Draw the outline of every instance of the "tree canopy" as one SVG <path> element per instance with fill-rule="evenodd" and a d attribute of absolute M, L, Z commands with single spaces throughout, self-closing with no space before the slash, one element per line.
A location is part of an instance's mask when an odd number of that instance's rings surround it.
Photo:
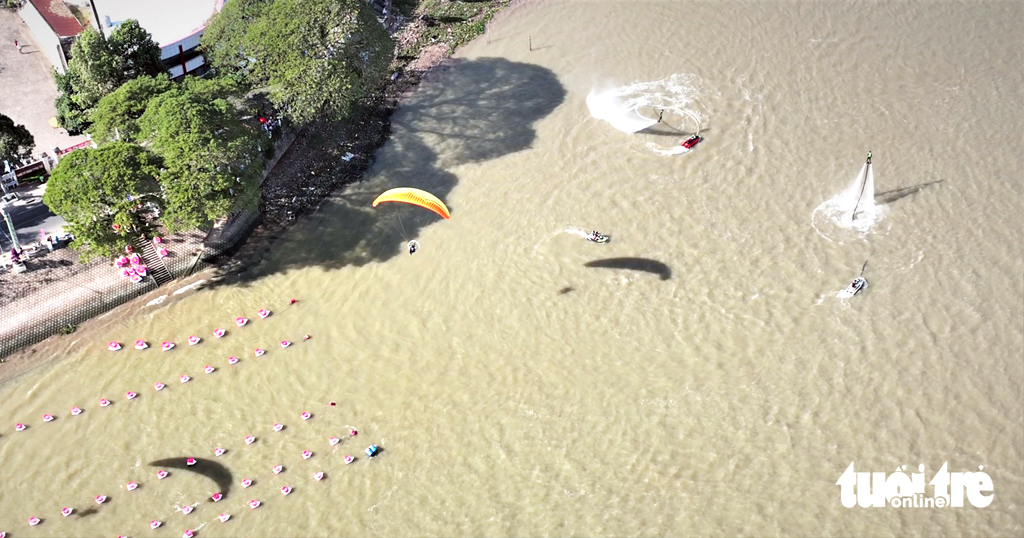
<path fill-rule="evenodd" d="M 129 80 L 146 75 L 158 75 L 164 71 L 160 61 L 160 49 L 152 40 L 151 36 L 134 19 L 129 19 L 116 28 L 111 34 L 109 39 L 105 39 L 93 27 L 88 27 L 76 38 L 65 74 L 54 73 L 60 95 L 55 102 L 58 112 L 58 120 L 62 127 L 72 132 L 81 132 L 89 125 L 92 110 L 101 98 L 110 93 Z"/>
<path fill-rule="evenodd" d="M 157 177 L 160 167 L 160 159 L 146 149 L 136 145 L 122 142 L 114 142 L 95 149 L 80 149 L 64 157 L 52 172 L 43 200 L 47 207 L 64 217 L 69 223 L 68 231 L 76 237 L 73 246 L 79 250 L 83 259 L 105 256 L 116 256 L 124 246 L 127 234 L 136 235 L 147 230 L 153 213 L 163 206 Z"/>
<path fill-rule="evenodd" d="M 34 138 L 24 126 L 20 124 L 15 124 L 11 118 L 3 114 L 0 114 L 0 160 L 18 161 L 31 155 L 35 145 Z"/>
<path fill-rule="evenodd" d="M 172 89 L 172 84 L 166 74 L 161 74 L 155 77 L 144 76 L 128 81 L 116 90 L 100 99 L 92 114 L 92 124 L 88 130 L 94 141 L 100 144 L 114 140 L 135 141 L 138 130 L 137 121 L 145 111 L 150 99 Z"/>
<path fill-rule="evenodd" d="M 217 80 L 187 79 L 185 83 L 152 98 L 138 122 L 138 139 L 161 158 L 164 164 L 158 178 L 163 188 L 165 209 L 161 219 L 170 232 L 206 225 L 218 218 L 225 216 L 239 204 L 256 204 L 263 165 L 262 150 L 269 142 L 261 131 L 241 121 L 239 111 L 226 96 L 229 85 Z"/>
<path fill-rule="evenodd" d="M 298 123 L 305 123 L 318 118 L 344 119 L 356 102 L 375 91 L 385 82 L 396 44 L 382 26 L 365 0 L 235 0 L 226 4 L 203 33 L 202 46 L 207 59 L 218 71 L 238 78 L 255 89 L 267 91 L 270 101 L 288 118 Z"/>

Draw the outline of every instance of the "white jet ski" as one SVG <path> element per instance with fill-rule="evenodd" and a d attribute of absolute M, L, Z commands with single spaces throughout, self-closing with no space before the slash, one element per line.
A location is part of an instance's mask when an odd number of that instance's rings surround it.
<path fill-rule="evenodd" d="M 837 294 L 837 298 L 848 298 L 852 297 L 864 289 L 869 283 L 862 277 L 856 277 L 848 287 Z"/>

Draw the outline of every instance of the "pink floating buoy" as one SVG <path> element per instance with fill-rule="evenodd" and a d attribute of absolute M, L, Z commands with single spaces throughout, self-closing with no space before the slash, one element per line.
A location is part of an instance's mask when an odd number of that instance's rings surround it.
<path fill-rule="evenodd" d="M 140 339 L 135 342 L 134 346 L 136 350 L 143 350 L 149 348 L 148 343 L 141 339 Z"/>
<path fill-rule="evenodd" d="M 337 437 L 333 436 L 329 438 L 329 444 L 332 446 L 337 445 L 340 441 L 341 440 Z"/>
<path fill-rule="evenodd" d="M 52 415 L 48 414 L 44 414 L 42 418 L 43 422 L 50 422 L 54 420 L 54 418 Z"/>
<path fill-rule="evenodd" d="M 295 304 L 297 301 L 297 299 L 291 298 L 289 304 Z"/>
<path fill-rule="evenodd" d="M 223 523 L 223 522 L 227 522 L 231 517 L 228 513 L 223 513 L 218 516 L 218 520 Z"/>
<path fill-rule="evenodd" d="M 208 365 L 204 368 L 204 372 L 207 374 L 212 374 L 215 370 L 214 366 Z"/>
<path fill-rule="evenodd" d="M 238 317 L 235 319 L 235 323 L 237 327 L 242 327 L 248 323 L 248 319 L 243 317 Z"/>
<path fill-rule="evenodd" d="M 183 534 L 181 538 L 194 538 L 194 531 L 190 529 L 186 529 Z"/>
<path fill-rule="evenodd" d="M 182 383 L 186 383 L 191 379 L 188 375 L 184 375 L 184 374 L 180 376 L 179 381 Z"/>
<path fill-rule="evenodd" d="M 138 484 L 134 482 L 128 482 L 126 485 L 126 490 L 128 491 L 132 491 L 138 488 Z"/>
<path fill-rule="evenodd" d="M 181 512 L 186 515 L 191 513 L 193 511 L 193 507 L 189 505 L 185 505 L 180 508 Z"/>
<path fill-rule="evenodd" d="M 117 351 L 121 349 L 121 344 L 115 341 L 111 341 L 108 345 L 108 350 L 113 351 Z"/>
<path fill-rule="evenodd" d="M 187 341 L 190 346 L 193 346 L 198 344 L 201 342 L 201 338 L 197 337 L 199 336 L 192 336 L 188 337 Z"/>
<path fill-rule="evenodd" d="M 132 391 L 128 391 L 126 394 L 127 399 L 130 400 L 131 400 L 137 397 L 137 395 L 136 393 Z"/>
<path fill-rule="evenodd" d="M 214 502 L 219 502 L 223 497 L 222 493 L 216 493 L 211 496 L 211 501 Z"/>
<path fill-rule="evenodd" d="M 110 401 L 104 398 L 101 398 L 99 401 L 99 405 L 102 407 L 106 407 L 110 405 Z"/>
<path fill-rule="evenodd" d="M 257 312 L 258 316 L 262 319 L 264 319 L 270 315 L 272 313 L 268 310 L 266 309 L 262 309 Z"/>
<path fill-rule="evenodd" d="M 303 339 L 304 340 L 308 340 L 312 337 L 308 334 L 304 334 Z"/>
<path fill-rule="evenodd" d="M 70 507 L 66 507 L 61 510 L 61 512 L 62 516 L 66 517 L 71 515 L 74 511 L 74 509 Z"/>
<path fill-rule="evenodd" d="M 77 407 L 72 407 L 70 411 L 71 416 L 76 416 L 82 413 L 84 411 L 83 410 Z"/>
<path fill-rule="evenodd" d="M 219 456 L 223 455 L 226 451 L 226 450 L 220 447 L 217 447 L 214 451 L 214 455 L 219 457 Z"/>
<path fill-rule="evenodd" d="M 235 364 L 240 360 L 233 356 L 232 356 L 228 358 L 228 363 L 231 365 Z"/>
<path fill-rule="evenodd" d="M 282 340 L 280 343 L 280 344 L 282 348 L 286 348 L 290 346 L 292 344 L 287 340 Z"/>
<path fill-rule="evenodd" d="M 260 501 L 254 499 L 249 502 L 249 505 L 251 509 L 255 509 L 259 507 L 261 503 L 260 502 Z"/>
<path fill-rule="evenodd" d="M 311 418 L 312 416 L 312 414 L 311 413 L 307 411 L 308 412 L 304 412 L 300 415 L 303 420 L 307 420 Z"/>
<path fill-rule="evenodd" d="M 221 338 L 225 335 L 226 331 L 223 329 L 217 329 L 213 331 L 213 335 L 217 338 Z"/>
<path fill-rule="evenodd" d="M 344 461 L 346 464 L 350 464 L 355 461 L 355 458 L 353 456 L 349 455 L 347 455 L 346 457 L 345 455 Z"/>
<path fill-rule="evenodd" d="M 320 471 L 316 472 L 313 476 L 314 480 L 319 481 L 321 481 L 325 476 L 324 472 Z"/>
<path fill-rule="evenodd" d="M 20 432 L 24 431 L 28 428 L 25 424 L 21 423 L 17 423 L 14 428 L 16 432 Z"/>
<path fill-rule="evenodd" d="M 194 458 L 190 457 L 186 459 L 186 465 L 188 466 L 192 466 L 196 464 L 197 462 Z"/>
<path fill-rule="evenodd" d="M 287 486 L 283 486 L 281 489 L 282 494 L 287 495 L 291 493 L 292 489 L 291 487 Z"/>
<path fill-rule="evenodd" d="M 159 391 L 166 387 L 165 386 L 163 383 L 159 382 L 158 382 L 154 384 L 154 389 L 157 391 Z"/>
<path fill-rule="evenodd" d="M 168 476 L 168 472 L 165 470 L 158 470 L 157 473 L 157 478 L 162 480 Z"/>
<path fill-rule="evenodd" d="M 355 429 L 351 429 L 350 431 L 350 435 L 352 436 L 356 436 L 358 433 Z"/>
<path fill-rule="evenodd" d="M 304 460 L 309 458 L 313 456 L 312 452 L 308 450 L 304 450 L 302 453 L 302 457 Z"/>
<path fill-rule="evenodd" d="M 256 437 L 251 435 L 244 438 L 246 439 L 244 440 L 246 445 L 250 445 L 256 441 Z"/>
<path fill-rule="evenodd" d="M 285 426 L 283 424 L 279 423 L 275 423 L 272 428 L 275 432 L 279 432 L 283 430 Z"/>
<path fill-rule="evenodd" d="M 103 495 L 99 495 L 95 497 L 95 502 L 98 504 L 103 504 L 107 499 L 107 497 Z"/>
<path fill-rule="evenodd" d="M 257 357 L 262 356 L 265 352 L 266 351 L 260 348 L 256 348 L 254 352 L 255 356 Z"/>
<path fill-rule="evenodd" d="M 38 525 L 41 521 L 39 518 L 35 517 L 30 517 L 28 521 L 29 526 L 34 526 Z"/>
<path fill-rule="evenodd" d="M 152 520 L 150 523 L 151 530 L 152 529 L 156 530 L 155 529 L 159 528 L 162 524 L 163 523 L 157 520 Z"/>
<path fill-rule="evenodd" d="M 166 352 L 174 348 L 175 344 L 168 341 L 165 341 L 161 343 L 161 350 Z"/>
<path fill-rule="evenodd" d="M 240 482 L 243 488 L 247 488 L 252 484 L 252 480 L 250 479 L 244 479 Z"/>
<path fill-rule="evenodd" d="M 282 465 L 277 465 L 272 468 L 272 472 L 275 474 L 280 474 L 284 469 Z"/>

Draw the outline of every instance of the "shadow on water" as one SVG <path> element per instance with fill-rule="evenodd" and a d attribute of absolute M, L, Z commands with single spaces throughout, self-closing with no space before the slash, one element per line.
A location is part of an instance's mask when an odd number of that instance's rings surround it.
<path fill-rule="evenodd" d="M 558 291 L 558 295 L 565 295 L 574 291 L 576 289 L 572 286 L 567 286 L 565 287 L 564 287 Z"/>
<path fill-rule="evenodd" d="M 375 155 L 376 163 L 367 171 L 363 180 L 334 192 L 319 210 L 292 228 L 272 248 L 274 254 L 243 274 L 223 279 L 218 285 L 233 284 L 245 285 L 263 276 L 299 267 L 318 266 L 330 269 L 387 260 L 397 255 L 406 254 L 405 243 L 417 237 L 422 227 L 444 221 L 432 212 L 404 204 L 384 204 L 371 209 L 372 200 L 386 189 L 402 186 L 427 190 L 446 202 L 454 220 L 458 218 L 458 206 L 446 200 L 459 179 L 447 169 L 463 164 L 487 161 L 529 148 L 536 138 L 535 123 L 548 115 L 565 100 L 566 93 L 554 73 L 543 67 L 496 58 L 454 59 L 444 65 L 442 74 L 433 80 L 425 82 L 404 101 L 391 119 L 393 136 Z M 327 163 L 327 168 L 339 168 L 346 163 Z"/>
<path fill-rule="evenodd" d="M 912 195 L 929 186 L 941 183 L 944 180 L 937 180 L 935 181 L 927 182 L 912 186 L 899 188 L 875 194 L 875 199 L 877 203 L 890 204 L 905 197 Z"/>
<path fill-rule="evenodd" d="M 187 456 L 181 456 L 179 457 L 162 459 L 148 463 L 149 466 L 167 469 L 174 469 L 192 472 L 208 478 L 212 480 L 217 484 L 218 490 L 223 496 L 223 498 L 227 498 L 233 481 L 232 473 L 223 465 L 214 461 L 200 458 L 194 458 L 196 461 L 195 465 L 189 467 L 186 463 Z"/>
<path fill-rule="evenodd" d="M 661 280 L 667 280 L 671 278 L 671 271 L 670 267 L 659 261 L 647 258 L 625 257 L 611 258 L 596 260 L 585 263 L 585 267 L 594 268 L 599 268 L 622 269 L 652 273 L 658 275 Z"/>

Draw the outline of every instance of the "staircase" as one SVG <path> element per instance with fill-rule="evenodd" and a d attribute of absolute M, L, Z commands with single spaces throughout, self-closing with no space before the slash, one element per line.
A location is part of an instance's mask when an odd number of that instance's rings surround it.
<path fill-rule="evenodd" d="M 147 268 L 149 276 L 153 278 L 157 285 L 161 286 L 173 280 L 173 277 L 167 269 L 162 258 L 158 255 L 154 244 L 143 236 L 141 236 L 132 242 L 135 250 L 142 258 Z"/>

